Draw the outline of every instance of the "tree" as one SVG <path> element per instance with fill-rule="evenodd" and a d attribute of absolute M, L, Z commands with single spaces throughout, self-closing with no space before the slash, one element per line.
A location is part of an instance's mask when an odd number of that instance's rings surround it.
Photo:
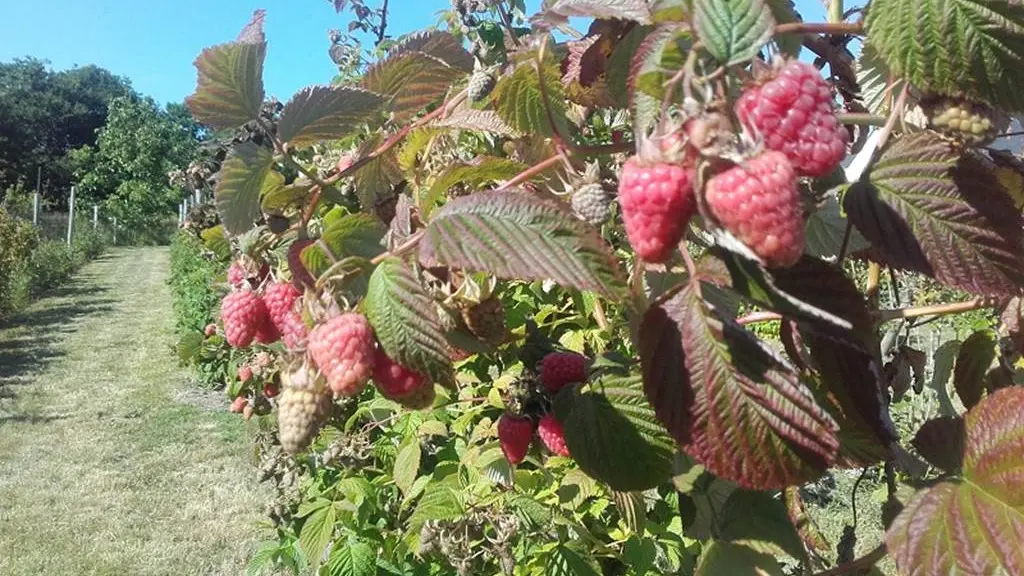
<path fill-rule="evenodd" d="M 118 218 L 127 227 L 151 226 L 167 218 L 180 200 L 180 192 L 168 184 L 168 173 L 186 166 L 195 158 L 203 129 L 180 104 L 161 109 L 152 99 L 127 96 L 111 100 L 108 120 L 100 131 L 95 146 L 86 146 L 73 151 L 70 157 L 82 196 L 87 202 L 102 203 L 109 214 Z"/>

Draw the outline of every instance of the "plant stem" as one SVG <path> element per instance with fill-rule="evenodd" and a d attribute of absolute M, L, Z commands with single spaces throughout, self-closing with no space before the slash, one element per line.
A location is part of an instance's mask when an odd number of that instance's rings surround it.
<path fill-rule="evenodd" d="M 380 10 L 381 18 L 379 28 L 377 31 L 377 40 L 375 45 L 379 47 L 385 37 L 385 33 L 388 23 L 388 6 L 389 0 L 384 0 Z"/>
<path fill-rule="evenodd" d="M 829 7 L 828 20 L 832 23 L 837 23 L 845 21 L 844 14 L 844 9 L 843 0 L 831 0 Z"/>
<path fill-rule="evenodd" d="M 875 262 L 871 262 L 869 265 L 865 294 L 872 308 L 877 308 L 877 296 L 880 279 L 880 265 Z"/>
<path fill-rule="evenodd" d="M 775 35 L 786 34 L 809 34 L 862 35 L 864 31 L 861 23 L 830 22 L 825 23 L 789 22 L 791 23 L 780 24 L 775 27 Z"/>
<path fill-rule="evenodd" d="M 936 315 L 937 316 L 953 314 L 980 309 L 992 307 L 998 303 L 993 299 L 985 298 L 976 298 L 969 301 L 904 308 L 899 309 L 879 310 L 873 313 L 877 321 L 884 322 L 896 319 Z"/>
<path fill-rule="evenodd" d="M 836 115 L 841 124 L 868 126 L 874 126 L 881 127 L 885 125 L 887 118 L 882 116 L 866 113 L 846 113 Z"/>
<path fill-rule="evenodd" d="M 370 262 L 375 265 L 379 264 L 385 259 L 392 256 L 399 257 L 412 250 L 422 238 L 424 231 L 421 229 L 414 233 L 402 244 L 398 246 L 392 251 L 383 253 L 375 257 Z"/>
<path fill-rule="evenodd" d="M 498 11 L 503 24 L 514 44 L 517 48 L 522 45 L 514 30 L 511 15 L 506 9 L 504 0 L 500 0 L 496 5 Z"/>
<path fill-rule="evenodd" d="M 754 312 L 735 320 L 739 325 L 748 325 L 758 323 L 774 321 L 782 321 L 782 315 L 774 312 Z"/>
<path fill-rule="evenodd" d="M 863 556 L 841 565 L 815 574 L 812 576 L 840 576 L 845 574 L 856 573 L 872 566 L 885 556 L 886 552 L 884 544 L 880 544 L 877 548 Z"/>
<path fill-rule="evenodd" d="M 594 317 L 599 327 L 602 331 L 607 330 L 610 326 L 602 303 L 600 298 L 594 298 Z"/>

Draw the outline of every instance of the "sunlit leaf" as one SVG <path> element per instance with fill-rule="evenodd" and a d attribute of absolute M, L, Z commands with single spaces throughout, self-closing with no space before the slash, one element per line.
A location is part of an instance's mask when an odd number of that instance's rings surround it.
<path fill-rule="evenodd" d="M 281 140 L 297 147 L 303 147 L 323 140 L 338 139 L 346 136 L 359 124 L 370 120 L 381 107 L 384 101 L 378 94 L 350 87 L 336 86 L 310 86 L 299 91 L 282 109 L 278 126 L 278 135 Z"/>
<path fill-rule="evenodd" d="M 244 233 L 253 227 L 256 219 L 260 214 L 260 194 L 266 177 L 274 161 L 269 150 L 249 142 L 243 142 L 234 145 L 220 168 L 214 193 L 215 205 L 226 230 L 234 234 Z"/>
<path fill-rule="evenodd" d="M 235 128 L 257 118 L 264 99 L 264 91 L 262 75 L 266 48 L 266 42 L 262 29 L 264 10 L 257 10 L 237 41 L 204 49 L 194 62 L 198 72 L 196 93 L 186 98 L 186 104 L 196 120 L 214 129 Z"/>
<path fill-rule="evenodd" d="M 694 26 L 698 36 L 708 51 L 725 67 L 751 60 L 757 53 L 760 48 L 771 36 L 775 23 L 772 13 L 762 0 L 694 0 Z"/>

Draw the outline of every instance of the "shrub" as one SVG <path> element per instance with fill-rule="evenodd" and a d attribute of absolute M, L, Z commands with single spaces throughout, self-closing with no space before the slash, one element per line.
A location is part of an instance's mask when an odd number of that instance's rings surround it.
<path fill-rule="evenodd" d="M 184 233 L 174 235 L 170 248 L 171 267 L 170 282 L 174 305 L 177 331 L 181 334 L 189 332 L 200 332 L 212 321 L 219 302 L 219 297 L 211 281 L 219 274 L 223 274 L 224 266 L 206 253 L 200 240 L 194 236 Z"/>
<path fill-rule="evenodd" d="M 10 216 L 4 208 L 0 208 L 0 317 L 17 308 L 22 298 L 22 292 L 19 288 L 18 278 L 22 274 L 29 256 L 39 243 L 39 237 L 37 231 L 27 222 Z"/>
<path fill-rule="evenodd" d="M 73 275 L 79 265 L 75 257 L 74 250 L 61 241 L 44 241 L 31 253 L 26 270 L 29 281 L 30 291 L 34 296 L 62 285 Z"/>

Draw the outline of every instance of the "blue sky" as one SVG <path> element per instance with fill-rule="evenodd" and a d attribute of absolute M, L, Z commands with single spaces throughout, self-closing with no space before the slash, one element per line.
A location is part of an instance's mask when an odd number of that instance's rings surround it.
<path fill-rule="evenodd" d="M 135 89 L 163 103 L 180 101 L 194 90 L 195 72 L 191 62 L 204 47 L 233 39 L 257 7 L 267 9 L 266 30 L 269 43 L 264 82 L 269 93 L 284 101 L 305 85 L 329 82 L 336 70 L 328 55 L 328 28 L 344 28 L 350 14 L 337 15 L 327 0 L 0 0 L 0 21 L 5 24 L 0 36 L 0 62 L 29 55 L 49 60 L 55 70 L 94 63 L 130 79 Z M 450 0 L 391 0 L 389 31 L 394 36 L 435 23 L 437 11 L 447 8 Z M 824 11 L 818 0 L 797 0 L 797 6 L 807 20 L 821 20 Z M 535 10 L 541 0 L 529 0 L 528 7 Z"/>

